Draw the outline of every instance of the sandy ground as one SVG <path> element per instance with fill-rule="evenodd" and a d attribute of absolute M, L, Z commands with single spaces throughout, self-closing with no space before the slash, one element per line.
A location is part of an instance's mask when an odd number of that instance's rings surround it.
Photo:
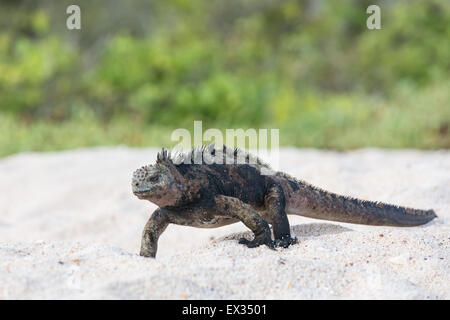
<path fill-rule="evenodd" d="M 130 189 L 130 174 L 139 166 L 153 162 L 156 156 L 156 149 L 133 149 L 119 147 L 76 150 L 58 153 L 35 153 L 21 154 L 0 160 L 0 299 L 304 299 L 450 299 L 450 226 L 450 151 L 423 152 L 417 151 L 391 151 L 371 149 L 342 153 L 311 150 L 282 149 L 280 169 L 323 188 L 346 195 L 420 208 L 434 208 L 439 217 L 425 226 L 410 228 L 374 227 L 330 222 L 290 216 L 291 226 L 300 243 L 287 249 L 271 250 L 265 247 L 250 249 L 238 244 L 236 240 L 247 229 L 241 223 L 216 229 L 199 229 L 170 225 L 160 239 L 157 260 L 138 257 L 141 231 L 155 205 L 134 198 Z"/>

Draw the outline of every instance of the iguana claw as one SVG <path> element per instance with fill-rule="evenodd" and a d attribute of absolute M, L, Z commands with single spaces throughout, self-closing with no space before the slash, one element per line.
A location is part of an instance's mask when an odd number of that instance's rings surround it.
<path fill-rule="evenodd" d="M 297 237 L 293 237 L 293 238 L 288 235 L 284 236 L 280 239 L 276 239 L 275 242 L 275 246 L 278 247 L 288 248 L 291 245 L 297 244 L 298 242 L 298 241 Z"/>
<path fill-rule="evenodd" d="M 249 248 L 253 248 L 257 247 L 261 245 L 266 245 L 271 249 L 275 249 L 275 243 L 269 236 L 265 234 L 263 234 L 256 236 L 253 240 L 249 240 L 245 238 L 240 238 L 238 243 L 246 245 Z"/>

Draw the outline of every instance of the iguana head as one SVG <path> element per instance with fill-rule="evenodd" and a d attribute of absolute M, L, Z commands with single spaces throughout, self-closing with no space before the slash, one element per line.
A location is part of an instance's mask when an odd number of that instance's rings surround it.
<path fill-rule="evenodd" d="M 163 151 L 158 154 L 157 164 L 145 166 L 135 171 L 132 178 L 132 189 L 134 194 L 140 199 L 151 201 L 160 207 L 173 206 L 177 204 L 183 196 L 181 176 L 177 171 L 174 164 L 172 163 L 167 155 L 167 151 L 163 149 Z"/>

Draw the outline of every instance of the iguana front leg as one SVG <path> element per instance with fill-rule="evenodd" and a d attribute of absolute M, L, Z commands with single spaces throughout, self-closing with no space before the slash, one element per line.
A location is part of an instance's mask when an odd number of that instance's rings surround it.
<path fill-rule="evenodd" d="M 157 243 L 160 236 L 164 231 L 169 224 L 169 213 L 166 209 L 159 208 L 153 212 L 153 213 L 146 224 L 142 235 L 140 255 L 146 257 L 155 257 L 157 250 Z"/>
<path fill-rule="evenodd" d="M 220 195 L 219 195 L 214 198 L 216 205 L 215 209 L 218 214 L 222 214 L 234 218 L 238 219 L 246 225 L 254 234 L 254 239 L 250 241 L 244 238 L 239 239 L 239 243 L 247 245 L 247 247 L 252 248 L 264 244 L 273 249 L 274 247 L 274 243 L 271 238 L 271 232 L 268 224 L 258 212 L 249 205 L 236 198 Z"/>
<path fill-rule="evenodd" d="M 288 218 L 286 214 L 285 205 L 285 198 L 283 190 L 279 185 L 274 185 L 269 188 L 267 193 L 264 198 L 265 214 L 266 218 L 271 225 L 272 223 L 275 242 L 276 246 L 287 248 L 290 245 L 298 242 L 297 237 L 291 238 L 290 232 L 290 228 Z"/>

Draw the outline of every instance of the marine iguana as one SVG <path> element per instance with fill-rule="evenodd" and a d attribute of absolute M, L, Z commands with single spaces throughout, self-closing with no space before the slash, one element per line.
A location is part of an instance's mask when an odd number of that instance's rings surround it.
<path fill-rule="evenodd" d="M 281 172 L 275 172 L 271 175 L 267 174 L 270 167 L 259 159 L 240 149 L 232 149 L 225 147 L 216 149 L 213 145 L 193 149 L 189 152 L 175 155 L 165 149 L 158 153 L 156 164 L 142 167 L 134 172 L 132 180 L 132 191 L 138 198 L 155 203 L 159 208 L 153 212 L 145 227 L 142 235 L 140 255 L 146 257 L 156 257 L 158 239 L 170 223 L 202 228 L 216 228 L 241 221 L 255 234 L 252 241 L 242 238 L 238 242 L 250 248 L 256 247 L 264 244 L 273 249 L 277 246 L 286 247 L 297 242 L 290 234 L 288 214 L 305 216 L 312 218 L 359 224 L 406 227 L 425 224 L 437 216 L 433 210 L 423 210 L 408 208 L 380 202 L 367 201 L 340 195 L 323 190 Z M 272 224 L 274 240 L 272 240 L 269 224 Z"/>

